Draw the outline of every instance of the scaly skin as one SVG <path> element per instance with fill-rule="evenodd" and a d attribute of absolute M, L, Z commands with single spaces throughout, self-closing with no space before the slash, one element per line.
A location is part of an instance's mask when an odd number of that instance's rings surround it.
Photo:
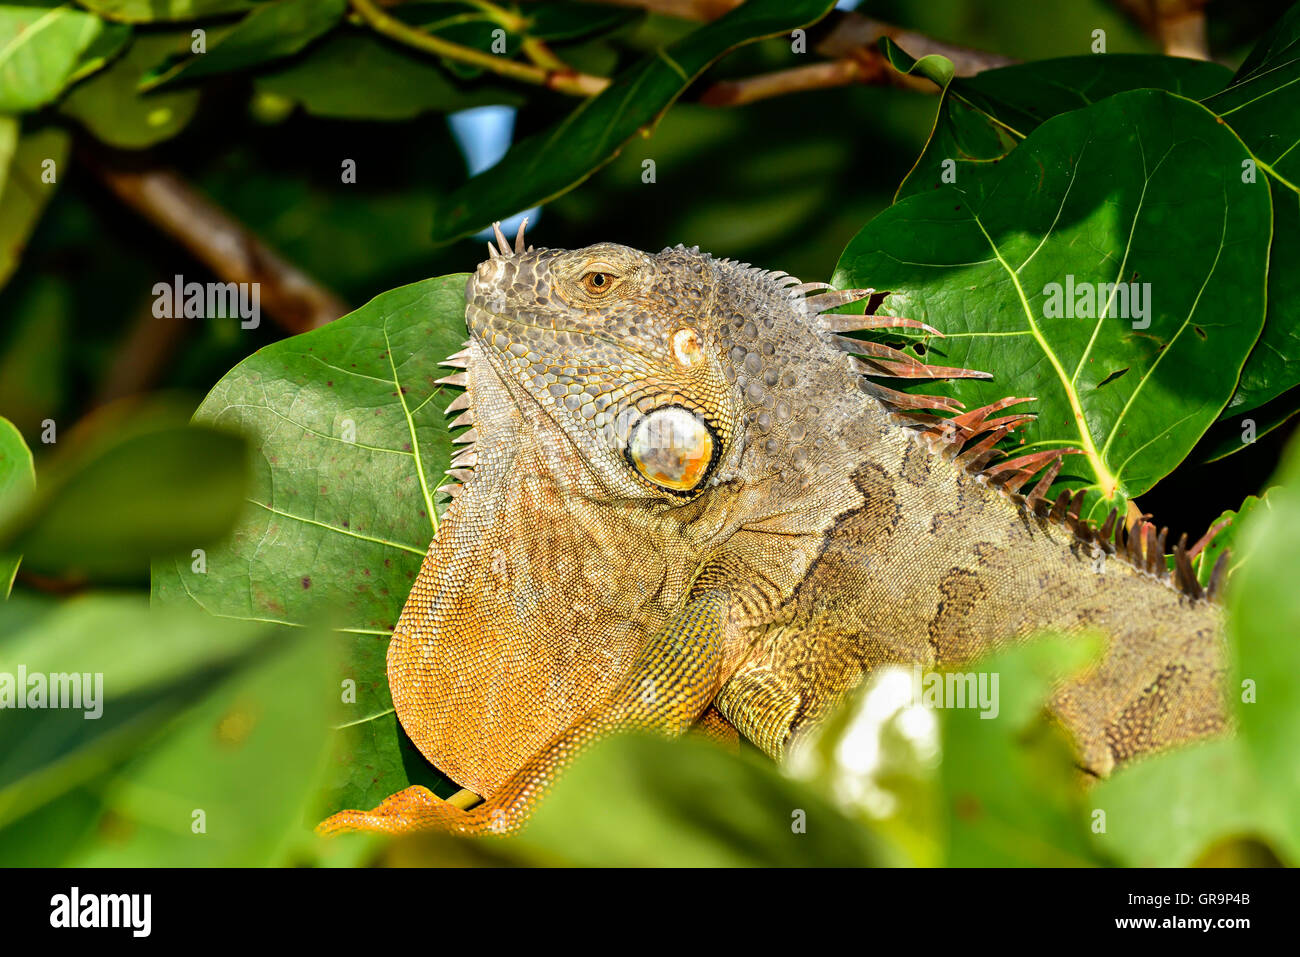
<path fill-rule="evenodd" d="M 653 256 L 609 243 L 574 251 L 509 249 L 504 241 L 467 283 L 468 350 L 462 358 L 475 446 L 454 464 L 465 485 L 449 508 L 394 632 L 388 659 L 389 682 L 402 726 L 432 764 L 487 800 L 468 812 L 444 803 L 421 787 L 408 788 L 374 810 L 336 813 L 320 830 L 444 828 L 464 833 L 513 831 L 577 752 L 604 735 L 628 728 L 679 734 L 703 716 L 715 735 L 725 719 L 776 759 L 874 667 L 888 663 L 959 664 L 1040 629 L 1101 630 L 1111 641 L 1101 665 L 1057 689 L 1053 710 L 1077 740 L 1082 766 L 1100 775 L 1136 755 L 1223 729 L 1221 612 L 1191 581 L 1181 547 L 1179 573 L 1164 574 L 1163 541 L 1118 538 L 1121 554 L 1060 502 L 1041 498 L 1055 471 L 1027 499 L 1015 493 L 1051 456 L 991 465 L 986 447 L 1023 419 L 990 419 L 991 408 L 943 423 L 900 414 L 899 407 L 928 405 L 873 386 L 861 372 L 969 376 L 969 371 L 919 368 L 915 360 L 841 340 L 835 331 L 909 322 L 819 314 L 861 295 L 832 293 L 806 300 L 795 280 L 677 247 Z"/>

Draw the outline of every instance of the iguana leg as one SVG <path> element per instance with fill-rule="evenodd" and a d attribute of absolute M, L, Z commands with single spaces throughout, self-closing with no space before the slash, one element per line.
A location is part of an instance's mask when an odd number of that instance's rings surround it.
<path fill-rule="evenodd" d="M 726 593 L 714 589 L 691 600 L 670 624 L 651 639 L 628 673 L 605 702 L 551 741 L 483 803 L 464 811 L 417 785 L 394 794 L 371 811 L 345 810 L 331 816 L 316 828 L 319 834 L 358 830 L 372 830 L 393 833 L 435 829 L 464 834 L 509 832 L 525 824 L 536 801 L 547 792 L 554 781 L 579 754 L 601 738 L 620 731 L 654 732 L 673 736 L 682 734 L 702 715 L 721 685 L 721 641 L 727 613 Z"/>
<path fill-rule="evenodd" d="M 739 732 L 721 713 L 714 705 L 710 705 L 695 725 L 691 729 L 691 733 L 705 739 L 733 753 L 738 753 L 740 748 Z"/>

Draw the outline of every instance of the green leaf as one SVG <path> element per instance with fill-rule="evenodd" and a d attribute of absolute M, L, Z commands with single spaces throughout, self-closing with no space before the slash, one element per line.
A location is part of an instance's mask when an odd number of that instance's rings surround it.
<path fill-rule="evenodd" d="M 952 79 L 934 55 L 915 60 L 886 37 L 880 43 L 892 65 L 904 73 L 920 72 L 944 89 L 932 131 L 921 156 L 900 186 L 897 200 L 954 182 L 970 185 L 968 173 L 977 174 L 1006 157 L 1012 149 L 1043 122 L 1059 114 L 1086 107 L 1113 94 L 1143 88 L 1162 89 L 1191 98 L 1204 97 L 1222 88 L 1229 78 L 1228 69 L 1210 62 L 1154 55 L 1114 54 L 1058 58 L 985 71 L 974 76 Z"/>
<path fill-rule="evenodd" d="M 419 776 L 432 774 L 422 759 L 413 760 L 396 729 L 385 674 L 384 649 L 435 530 L 438 481 L 449 464 L 451 446 L 444 409 L 459 391 L 434 382 L 452 371 L 438 364 L 464 342 L 464 274 L 427 280 L 393 290 L 323 328 L 264 347 L 225 376 L 201 405 L 194 421 L 244 433 L 259 453 L 250 497 L 228 542 L 208 551 L 206 573 L 198 574 L 187 560 L 154 564 L 154 600 L 165 605 L 196 603 L 215 615 L 300 624 L 325 614 L 347 634 L 352 650 L 345 675 L 357 681 L 357 700 L 342 717 L 345 757 L 334 784 L 337 807 L 366 807 Z"/>
<path fill-rule="evenodd" d="M 1120 769 L 1110 780 L 1100 783 L 1093 794 L 1097 808 L 1105 811 L 1106 830 L 1099 840 L 1122 863 L 1134 866 L 1186 866 L 1203 858 L 1211 846 L 1232 838 L 1259 841 L 1279 849 L 1293 866 L 1300 858 L 1300 769 L 1295 760 L 1295 742 L 1300 734 L 1300 692 L 1293 677 L 1300 668 L 1300 597 L 1293 586 L 1294 570 L 1300 563 L 1300 443 L 1292 442 L 1274 485 L 1263 499 L 1247 499 L 1228 531 L 1236 537 L 1215 545 L 1231 544 L 1239 556 L 1226 588 L 1228 679 L 1223 690 L 1235 735 L 1152 756 Z"/>
<path fill-rule="evenodd" d="M 33 110 L 53 101 L 71 81 L 82 64 L 82 56 L 107 28 L 99 18 L 66 5 L 49 9 L 40 7 L 0 6 L 0 113 L 15 113 Z"/>
<path fill-rule="evenodd" d="M 143 149 L 175 136 L 189 123 L 198 106 L 199 90 L 140 93 L 138 88 L 148 69 L 171 55 L 178 55 L 190 49 L 191 39 L 189 32 L 170 32 L 137 36 L 127 53 L 107 68 L 74 88 L 59 107 L 61 112 L 76 119 L 100 141 L 124 149 Z"/>
<path fill-rule="evenodd" d="M 17 428 L 6 418 L 0 416 L 0 514 L 18 510 L 16 503 L 25 501 L 35 488 L 35 477 L 32 455 Z M 3 597 L 8 598 L 21 558 L 0 556 L 0 588 L 3 592 Z"/>
<path fill-rule="evenodd" d="M 733 755 L 710 743 L 687 738 L 673 742 L 637 736 L 621 736 L 601 742 L 566 771 L 520 836 L 510 842 L 518 852 L 539 863 L 585 866 L 859 866 L 892 862 L 873 833 L 852 821 L 809 787 L 784 777 L 767 761 L 751 755 Z"/>
<path fill-rule="evenodd" d="M 482 105 L 501 104 L 518 105 L 524 98 L 516 91 L 488 86 L 460 86 L 432 59 L 411 53 L 369 33 L 342 28 L 294 62 L 256 77 L 255 86 L 259 93 L 273 95 L 298 103 L 311 115 L 330 118 L 392 120 L 409 119 L 429 111 L 447 112 Z"/>
<path fill-rule="evenodd" d="M 304 813 L 319 778 L 336 691 L 329 678 L 332 664 L 318 631 L 215 619 L 191 609 L 150 610 L 139 597 L 89 595 L 61 603 L 14 599 L 0 608 L 0 647 L 5 661 L 21 663 L 28 675 L 77 673 L 84 688 L 97 692 L 80 707 L 7 711 L 0 734 L 0 859 L 7 865 L 251 866 L 283 862 L 285 847 L 314 822 Z"/>
<path fill-rule="evenodd" d="M 1257 508 L 1245 521 L 1238 545 L 1245 561 L 1226 590 L 1233 678 L 1229 688 L 1229 700 L 1234 702 L 1240 737 L 1270 798 L 1282 808 L 1286 829 L 1283 839 L 1292 863 L 1300 862 L 1300 762 L 1296 762 L 1296 742 L 1300 740 L 1300 688 L 1295 679 L 1300 670 L 1300 595 L 1294 584 L 1295 569 L 1300 566 L 1300 443 L 1292 441 L 1275 479 L 1279 484 L 1268 491 L 1266 508 Z"/>
<path fill-rule="evenodd" d="M 493 222 L 564 194 L 609 162 L 637 131 L 650 129 L 696 77 L 721 56 L 735 47 L 804 26 L 823 17 L 831 5 L 825 0 L 750 0 L 717 20 L 698 29 L 621 74 L 606 90 L 583 103 L 556 126 L 517 143 L 500 163 L 478 175 L 442 199 L 435 213 L 434 240 L 448 241 L 473 233 Z"/>
<path fill-rule="evenodd" d="M 1267 316 L 1263 332 L 1242 373 L 1240 384 L 1222 417 L 1233 418 L 1271 402 L 1300 382 L 1300 276 L 1293 267 L 1300 253 L 1300 135 L 1300 5 L 1294 5 L 1259 43 L 1225 90 L 1202 101 L 1228 123 L 1249 148 L 1256 162 L 1271 175 L 1258 178 L 1270 186 L 1274 205 L 1274 228 L 1270 262 Z"/>
<path fill-rule="evenodd" d="M 337 24 L 347 6 L 346 0 L 273 0 L 260 6 L 231 28 L 220 32 L 214 31 L 204 54 L 169 58 L 145 73 L 141 88 L 146 91 L 181 79 L 188 80 L 240 70 L 297 53 Z"/>
<path fill-rule="evenodd" d="M 1232 578 L 1248 556 L 1242 549 L 1240 532 L 1243 526 L 1248 523 L 1249 516 L 1259 507 L 1266 513 L 1271 511 L 1272 503 L 1267 493 L 1264 497 L 1249 495 L 1236 510 L 1225 510 L 1210 526 L 1222 526 L 1211 541 L 1196 558 L 1195 568 L 1199 581 L 1204 585 L 1208 583 L 1216 563 L 1223 552 L 1231 550 L 1225 574 Z"/>
<path fill-rule="evenodd" d="M 587 3 L 550 0 L 529 5 L 522 10 L 531 22 L 526 32 L 531 37 L 554 42 L 563 42 L 605 33 L 621 28 L 645 17 L 645 11 L 612 7 L 603 7 Z"/>
<path fill-rule="evenodd" d="M 1038 419 L 1023 429 L 1021 451 L 1068 445 L 1086 453 L 1066 461 L 1070 486 L 1089 489 L 1084 514 L 1096 517 L 1146 491 L 1181 462 L 1227 402 L 1263 323 L 1265 270 L 1271 212 L 1266 193 L 1239 180 L 1243 145 L 1201 105 L 1164 92 L 1135 90 L 1042 123 L 1002 164 L 950 186 L 902 200 L 869 223 L 848 246 L 835 272 L 834 284 L 894 290 L 884 304 L 889 313 L 923 319 L 949 336 L 928 343 L 927 362 L 991 371 L 993 381 L 960 380 L 924 386 L 977 407 L 1011 394 L 1037 397 Z M 1078 291 L 1102 283 L 1121 283 L 1141 294 L 1142 306 L 1121 319 L 1123 305 L 1115 293 L 1115 316 L 1099 317 L 1112 293 L 1095 297 L 1090 310 L 1077 302 Z"/>
<path fill-rule="evenodd" d="M 5 283 L 17 267 L 28 240 L 65 171 L 70 139 L 65 132 L 52 126 L 21 134 L 14 146 L 18 130 L 16 119 L 0 116 L 0 286 Z"/>
<path fill-rule="evenodd" d="M 1293 267 L 1300 259 L 1300 195 L 1288 189 L 1277 181 L 1261 177 L 1260 182 L 1268 182 L 1273 201 L 1274 217 L 1269 269 L 1266 318 L 1263 331 L 1242 372 L 1236 392 L 1221 416 L 1222 420 L 1235 420 L 1272 402 L 1300 383 L 1300 271 Z M 1292 413 L 1299 407 L 1293 396 L 1290 407 Z M 1229 450 L 1236 451 L 1244 446 L 1238 443 Z"/>
<path fill-rule="evenodd" d="M 77 0 L 81 5 L 109 20 L 132 23 L 171 22 L 193 20 L 256 9 L 260 4 L 255 0 Z"/>
<path fill-rule="evenodd" d="M 1300 5 L 1293 5 L 1266 36 L 1259 42 L 1226 89 L 1203 100 L 1206 106 L 1225 120 L 1244 141 L 1259 164 L 1293 192 L 1300 192 L 1300 106 Z"/>
<path fill-rule="evenodd" d="M 819 724 L 795 740 L 787 754 L 784 770 L 814 787 L 849 814 L 893 844 L 909 866 L 940 866 L 944 861 L 946 832 L 942 824 L 944 810 L 938 787 L 939 731 L 937 720 L 915 700 L 913 669 L 899 665 L 878 668 Z"/>
<path fill-rule="evenodd" d="M 1122 865 L 1134 867 L 1187 867 L 1198 861 L 1209 846 L 1232 836 L 1270 839 L 1285 827 L 1277 807 L 1261 797 L 1258 775 L 1238 740 L 1220 739 L 1202 742 L 1148 757 L 1119 769 L 1112 777 L 1097 784 L 1089 799 L 1093 809 L 1104 813 L 1104 830 L 1097 833 L 1098 846 Z"/>
<path fill-rule="evenodd" d="M 974 663 L 962 675 L 985 680 L 993 708 L 953 707 L 950 699 L 939 713 L 943 754 L 940 769 L 940 784 L 948 834 L 947 866 L 1078 866 L 1104 863 L 1091 846 L 1085 826 L 1085 807 L 1072 747 L 1063 731 L 1045 715 L 1044 706 L 1053 686 L 1063 677 L 1079 671 L 1098 657 L 1102 642 L 1072 638 L 1045 638 L 1014 647 Z"/>
<path fill-rule="evenodd" d="M 1300 411 L 1300 388 L 1293 388 L 1270 402 L 1241 414 L 1231 414 L 1231 409 L 1225 411 L 1201 440 L 1194 455 L 1196 461 L 1205 463 L 1217 461 L 1250 445 L 1289 421 Z M 1265 335 L 1269 334 L 1266 321 Z"/>
<path fill-rule="evenodd" d="M 245 443 L 237 437 L 210 427 L 151 425 L 138 429 L 126 428 L 107 440 L 71 450 L 62 462 L 52 464 L 37 494 L 19 511 L 0 522 L 0 551 L 24 555 L 24 563 L 34 571 L 77 579 L 118 580 L 133 578 L 157 555 L 186 554 L 219 538 L 229 530 L 244 501 L 248 469 Z"/>

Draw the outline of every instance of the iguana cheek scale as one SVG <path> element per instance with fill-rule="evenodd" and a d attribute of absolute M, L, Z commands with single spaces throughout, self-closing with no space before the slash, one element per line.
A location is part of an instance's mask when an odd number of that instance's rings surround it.
<path fill-rule="evenodd" d="M 956 665 L 1039 630 L 1101 631 L 1111 642 L 1100 664 L 1057 688 L 1051 707 L 1076 740 L 1082 766 L 1099 776 L 1137 755 L 1224 729 L 1222 621 L 1219 607 L 1196 581 L 1184 539 L 1174 546 L 1175 568 L 1165 571 L 1165 532 L 1110 519 L 1099 529 L 1078 518 L 1083 492 L 1046 499 L 1066 448 L 1002 459 L 996 443 L 1030 418 L 1014 397 L 965 413 L 953 399 L 895 392 L 874 379 L 984 376 L 983 372 L 928 366 L 901 351 L 841 334 L 871 328 L 908 327 L 940 333 L 912 319 L 829 313 L 870 291 L 839 291 L 677 247 L 652 255 L 609 243 L 572 251 L 510 247 L 498 230 L 498 245 L 467 283 L 468 346 L 448 363 L 462 370 L 443 380 L 466 390 L 448 409 L 466 447 L 451 462 L 454 495 L 392 636 L 387 671 L 397 713 L 410 739 L 439 770 L 486 799 L 468 811 L 411 786 L 369 811 L 341 811 L 319 829 L 509 831 L 521 825 L 558 774 L 591 742 L 621 729 L 679 734 L 701 720 L 715 736 L 727 722 L 776 759 L 871 670 L 886 663 Z"/>

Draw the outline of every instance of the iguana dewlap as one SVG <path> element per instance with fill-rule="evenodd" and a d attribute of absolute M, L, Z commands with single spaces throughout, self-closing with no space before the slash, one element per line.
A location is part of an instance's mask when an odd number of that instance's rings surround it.
<path fill-rule="evenodd" d="M 1075 737 L 1083 766 L 1100 775 L 1132 756 L 1223 728 L 1221 611 L 1199 587 L 1181 542 L 1172 574 L 1165 571 L 1164 537 L 1143 524 L 1132 534 L 1114 516 L 1099 530 L 1077 518 L 1082 494 L 1043 497 L 1060 469 L 1061 449 L 1005 460 L 993 445 L 1030 416 L 1003 412 L 1020 398 L 962 414 L 953 400 L 892 392 L 874 379 L 983 375 L 929 366 L 891 348 L 839 335 L 850 330 L 923 325 L 907 319 L 827 313 L 862 296 L 678 247 L 653 255 L 609 243 L 576 250 L 510 248 L 503 238 L 466 284 L 469 347 L 450 362 L 465 369 L 448 380 L 467 390 L 450 407 L 469 447 L 451 463 L 459 485 L 396 627 L 388 653 L 388 676 L 398 716 L 415 745 L 445 774 L 488 799 L 468 813 L 410 787 L 371 812 L 341 811 L 322 828 L 509 830 L 588 741 L 621 728 L 681 733 L 713 707 L 775 759 L 872 669 L 885 663 L 959 664 L 998 644 L 1045 629 L 1100 630 L 1111 640 L 1101 664 L 1057 690 L 1053 710 Z"/>

